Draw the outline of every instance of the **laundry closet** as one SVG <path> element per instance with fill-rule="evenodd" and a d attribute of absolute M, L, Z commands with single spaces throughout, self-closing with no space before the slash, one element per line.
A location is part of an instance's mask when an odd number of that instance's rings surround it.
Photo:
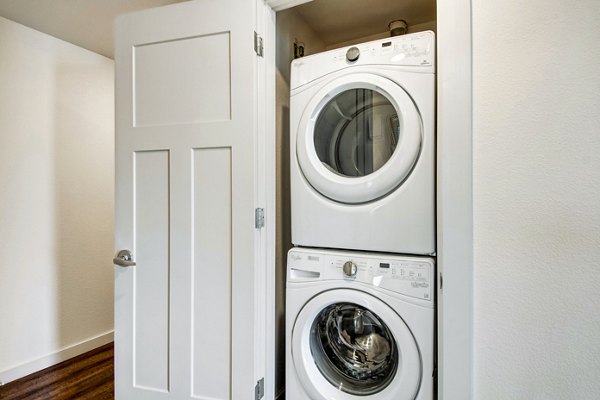
<path fill-rule="evenodd" d="M 193 398 L 238 399 L 276 399 L 286 391 L 286 373 L 296 372 L 315 385 L 302 387 L 292 382 L 285 397 L 292 400 L 340 398 L 430 400 L 434 395 L 436 266 L 435 219 L 435 2 L 418 2 L 419 8 L 392 1 L 315 0 L 289 9 L 289 1 L 204 0 L 181 3 L 120 16 L 115 24 L 116 108 L 116 173 L 115 280 L 116 398 L 172 399 Z M 389 28 L 409 33 L 390 38 Z M 298 287 L 293 297 L 285 290 Z M 277 13 L 277 3 L 287 8 Z"/>
<path fill-rule="evenodd" d="M 301 265 L 289 260 L 287 254 L 294 244 L 298 244 L 298 229 L 294 243 L 291 236 L 293 220 L 305 219 L 306 215 L 317 208 L 320 200 L 312 204 L 296 194 L 290 184 L 290 175 L 294 176 L 294 169 L 303 169 L 294 164 L 299 162 L 292 154 L 300 151 L 293 141 L 298 140 L 294 132 L 289 131 L 299 124 L 298 117 L 290 116 L 290 90 L 294 89 L 291 80 L 291 62 L 302 63 L 302 58 L 315 54 L 356 45 L 367 42 L 378 41 L 372 48 L 373 55 L 382 46 L 390 46 L 391 29 L 404 29 L 407 34 L 436 30 L 436 1 L 414 2 L 371 1 L 316 0 L 277 12 L 276 27 L 277 48 L 276 53 L 276 167 L 277 207 L 276 230 L 276 369 L 275 392 L 277 397 L 285 388 L 286 363 L 289 374 L 290 363 L 289 348 L 287 354 L 285 339 L 291 335 L 291 327 L 286 325 L 285 310 L 286 284 L 291 271 L 286 268 L 291 261 L 293 273 L 328 275 L 326 271 L 308 271 Z M 299 243 L 303 248 L 291 252 L 289 256 L 299 260 L 303 257 L 314 259 L 320 258 L 332 265 L 337 263 L 338 270 L 345 266 L 343 257 L 354 257 L 360 265 L 356 269 L 378 265 L 386 267 L 390 264 L 405 265 L 406 260 L 396 260 L 394 253 L 428 255 L 432 261 L 419 264 L 419 258 L 413 258 L 415 269 L 409 273 L 429 273 L 431 285 L 435 291 L 434 279 L 435 229 L 434 178 L 435 139 L 430 147 L 431 170 L 426 171 L 431 177 L 427 185 L 432 191 L 418 194 L 430 199 L 430 203 L 422 214 L 430 218 L 424 223 L 430 227 L 427 236 L 430 240 L 426 248 L 392 248 L 373 245 L 362 247 L 326 239 L 335 235 L 335 229 L 329 230 L 324 226 L 306 234 L 302 239 L 318 236 L 325 230 L 324 235 L 309 244 L 317 250 L 315 254 L 304 248 L 308 243 Z M 333 171 L 336 175 L 365 176 L 377 171 L 389 161 L 396 145 L 394 136 L 387 133 L 373 138 L 367 161 L 362 159 L 360 167 L 356 160 L 344 163 L 343 158 L 336 163 L 326 160 L 327 154 L 333 151 L 329 148 L 320 152 L 326 155 L 317 154 L 322 164 Z M 362 117 L 373 131 L 394 132 L 398 127 L 397 116 L 393 111 L 397 104 L 392 105 L 383 95 L 374 90 L 368 97 L 370 104 L 360 106 L 362 110 L 369 110 Z M 345 99 L 338 95 L 323 107 L 322 114 L 329 112 L 349 121 L 345 125 L 347 130 L 356 129 L 356 118 L 350 121 L 350 113 L 361 118 L 361 112 L 350 111 L 350 103 L 356 102 L 356 94 L 350 93 Z M 342 396 L 363 396 L 374 399 L 394 393 L 383 389 L 386 385 L 391 386 L 389 376 L 380 389 L 351 388 L 347 391 L 340 391 Z M 307 372 L 305 381 L 311 380 L 310 375 L 336 375 L 317 366 L 316 370 Z M 340 148 L 357 146 L 342 137 L 344 132 L 338 134 L 337 144 Z M 324 392 L 329 384 L 343 385 L 334 378 L 313 389 L 317 392 Z M 294 200 L 305 204 L 304 209 L 294 217 L 291 204 Z M 326 132 L 338 129 L 336 123 L 318 122 Z M 349 229 L 343 224 L 350 216 L 342 215 L 334 223 L 339 229 Z M 373 223 L 382 222 L 382 230 L 390 230 L 390 217 Z M 432 322 L 435 314 L 432 302 L 428 317 Z M 327 212 L 318 215 L 315 220 L 327 220 Z M 286 398 L 294 400 L 299 394 L 289 392 Z M 317 125 L 314 135 L 315 146 L 319 147 L 318 140 Z M 395 328 L 393 335 L 402 335 L 400 326 Z M 299 179 L 306 178 L 306 173 L 296 171 Z M 429 85 L 435 90 L 435 79 L 432 75 Z M 415 166 L 410 164 L 407 174 L 414 172 Z M 371 202 L 382 194 L 376 194 L 365 202 Z M 370 250 L 366 255 L 351 250 Z M 324 197 L 330 199 L 336 195 L 328 192 Z M 404 349 L 403 356 L 408 358 L 410 351 Z M 429 122 L 428 130 L 434 128 L 435 122 Z M 352 208 L 352 202 L 343 200 L 345 204 Z M 419 148 L 421 160 L 424 153 L 423 148 Z M 365 210 L 365 221 L 371 216 Z M 368 321 L 369 324 L 377 325 L 377 321 Z M 314 221 L 308 224 L 315 226 L 319 221 Z M 339 57 L 333 52 L 329 58 Z M 330 248 L 343 250 L 337 253 Z M 296 203 L 296 210 L 303 206 Z M 315 351 L 311 346 L 310 350 L 314 356 Z M 428 292 L 423 296 L 434 296 Z M 316 187 L 310 181 L 308 186 Z M 385 253 L 374 255 L 377 251 Z M 361 237 L 358 231 L 355 237 Z M 401 184 L 396 182 L 394 188 Z M 371 232 L 374 226 L 368 228 Z"/>

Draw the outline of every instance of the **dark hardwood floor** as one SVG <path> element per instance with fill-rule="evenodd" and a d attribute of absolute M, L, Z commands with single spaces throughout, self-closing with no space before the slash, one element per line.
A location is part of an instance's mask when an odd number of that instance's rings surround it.
<path fill-rule="evenodd" d="M 111 343 L 41 371 L 12 382 L 0 387 L 0 400 L 7 400 L 114 400 L 114 344 Z"/>

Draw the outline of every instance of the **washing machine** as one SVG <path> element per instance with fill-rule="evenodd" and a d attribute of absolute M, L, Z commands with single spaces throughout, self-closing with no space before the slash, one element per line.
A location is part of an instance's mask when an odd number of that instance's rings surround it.
<path fill-rule="evenodd" d="M 405 257 L 364 253 L 293 248 L 288 254 L 286 320 L 286 399 L 294 400 L 434 400 L 434 318 L 435 268 L 433 259 L 425 257 Z"/>
<path fill-rule="evenodd" d="M 435 254 L 435 33 L 429 31 L 370 42 L 334 50 L 294 60 L 291 67 L 290 132 L 291 213 L 292 243 L 299 246 L 362 250 L 429 255 Z"/>

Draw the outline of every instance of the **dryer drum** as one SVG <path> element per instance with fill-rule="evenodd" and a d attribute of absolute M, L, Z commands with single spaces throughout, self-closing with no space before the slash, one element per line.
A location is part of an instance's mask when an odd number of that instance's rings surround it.
<path fill-rule="evenodd" d="M 351 394 L 364 396 L 376 393 L 384 389 L 393 379 L 398 367 L 398 350 L 394 338 L 386 324 L 375 314 L 364 307 L 351 303 L 336 303 L 325 308 L 319 313 L 312 325 L 311 332 L 310 346 L 312 355 L 319 370 L 329 382 L 343 391 Z"/>
<path fill-rule="evenodd" d="M 398 116 L 399 112 L 384 95 L 369 89 L 350 89 L 338 94 L 325 105 L 316 122 L 314 130 L 314 144 L 316 152 L 320 160 L 327 169 L 339 175 L 353 177 L 358 177 L 371 174 L 383 166 L 390 158 L 394 152 L 399 138 L 401 128 Z"/>

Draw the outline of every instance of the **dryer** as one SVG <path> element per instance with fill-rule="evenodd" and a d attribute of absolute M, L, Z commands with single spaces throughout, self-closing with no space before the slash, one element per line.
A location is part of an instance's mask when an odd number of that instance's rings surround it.
<path fill-rule="evenodd" d="M 297 246 L 318 247 L 430 255 L 435 253 L 435 99 L 434 33 L 430 31 L 380 40 L 334 50 L 294 60 L 291 67 L 290 148 L 292 243 Z"/>
<path fill-rule="evenodd" d="M 435 271 L 433 259 L 424 257 L 404 257 L 353 252 L 340 252 L 294 248 L 288 254 L 286 321 L 286 399 L 294 400 L 434 400 L 434 369 Z"/>

